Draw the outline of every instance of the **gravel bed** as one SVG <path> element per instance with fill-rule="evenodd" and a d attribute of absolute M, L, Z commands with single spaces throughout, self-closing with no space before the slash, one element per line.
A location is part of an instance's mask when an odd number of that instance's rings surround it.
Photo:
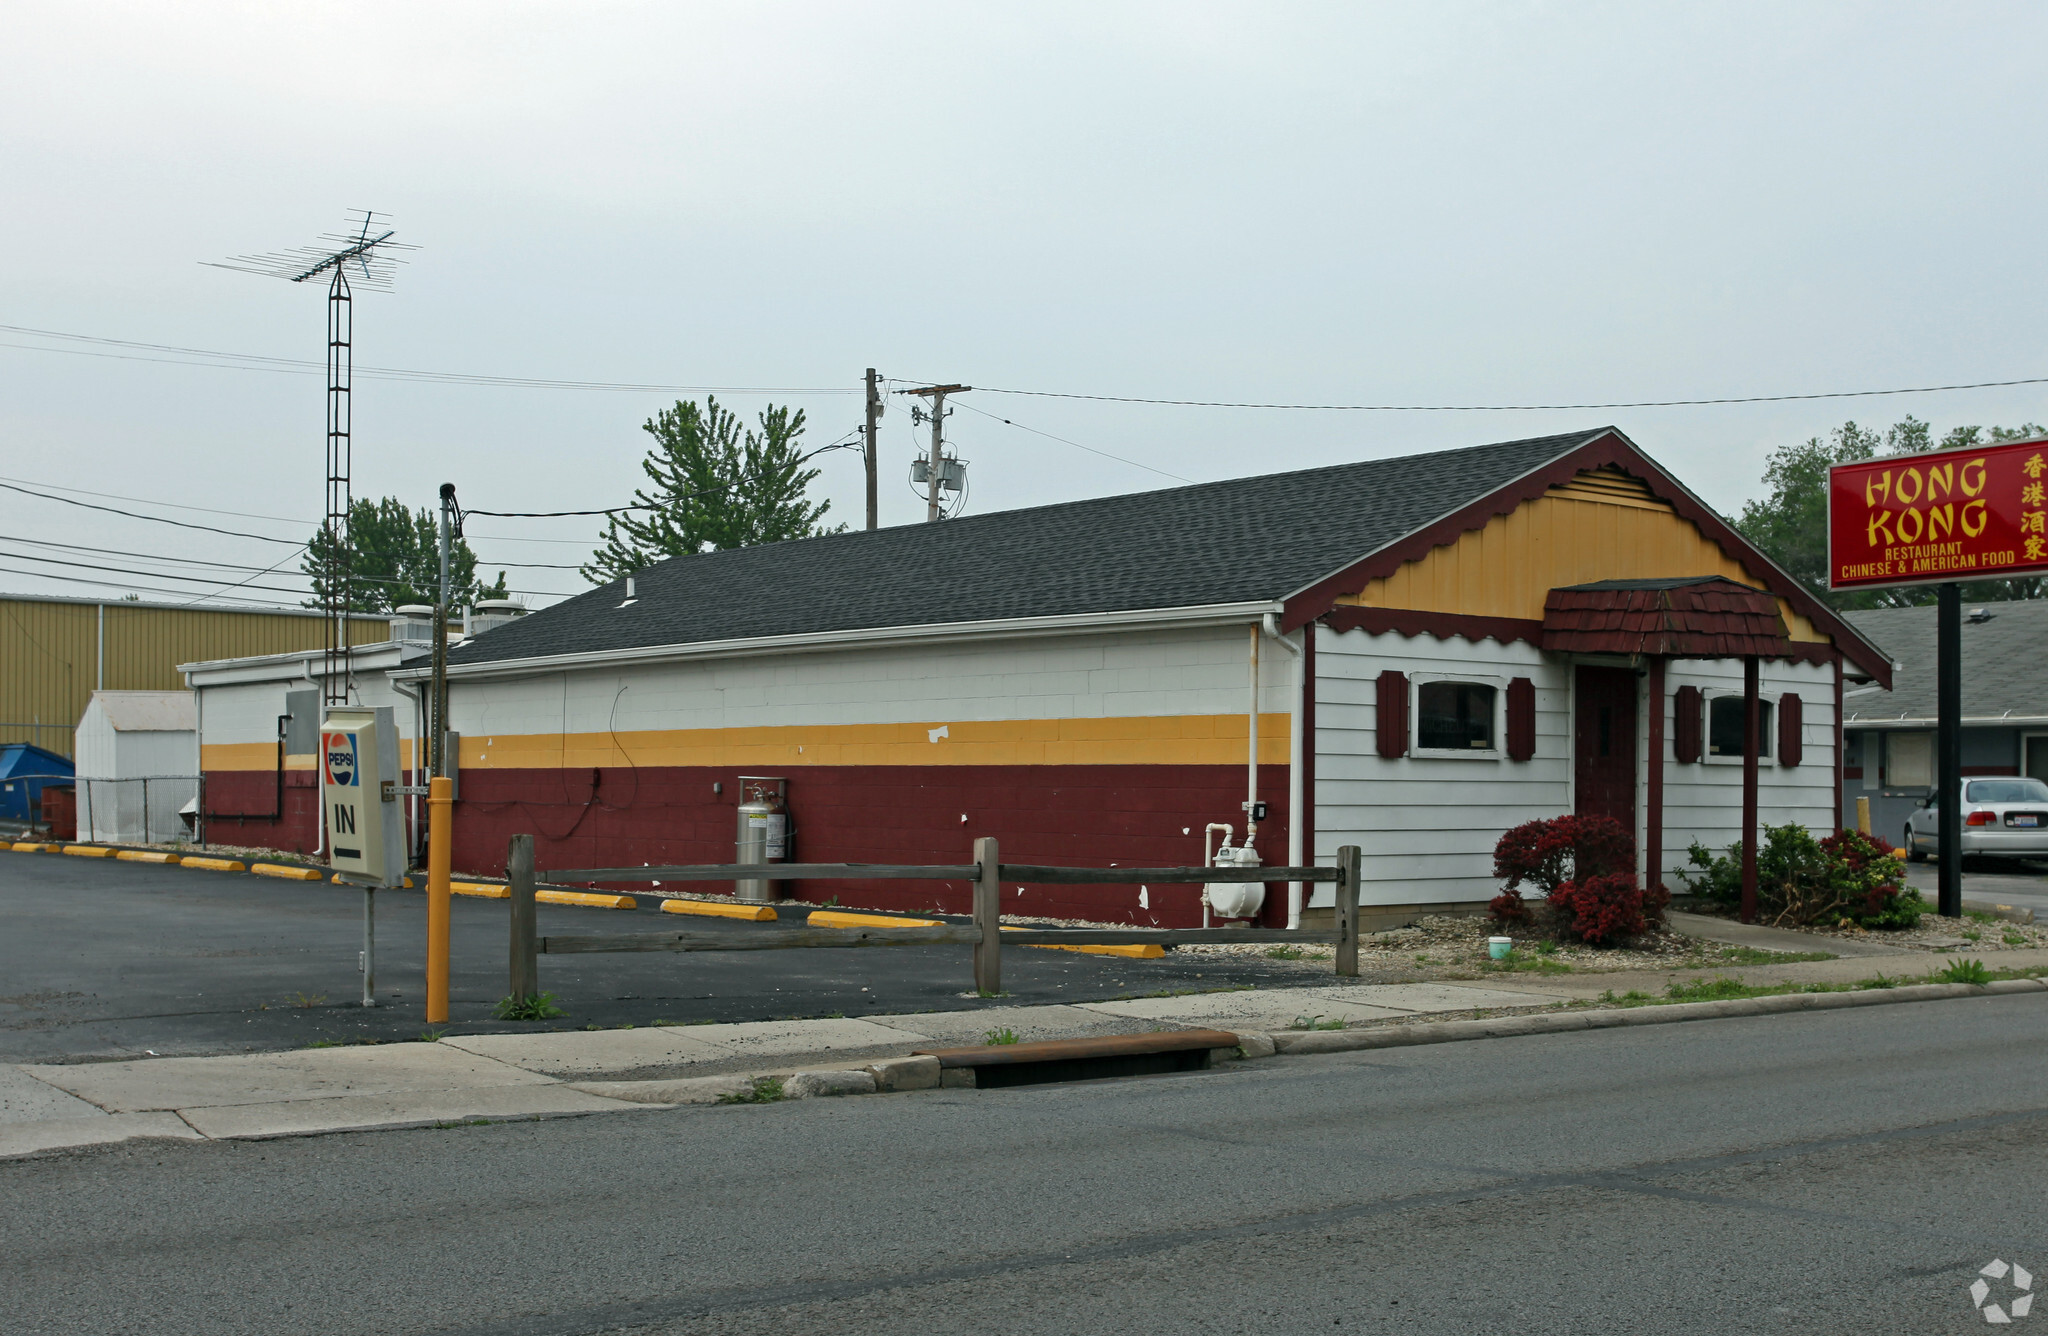
<path fill-rule="evenodd" d="M 1845 940 L 1896 947 L 1900 951 L 1952 952 L 1956 951 L 1987 952 L 2048 947 L 2048 929 L 2040 925 L 2020 925 L 1998 919 L 1964 917 L 1960 922 L 1928 914 L 1913 929 L 1871 930 L 1856 927 L 1769 925 L 1815 938 L 1815 950 L 1826 950 L 1830 940 Z M 1733 917 L 1714 910 L 1700 910 L 1721 917 Z"/>

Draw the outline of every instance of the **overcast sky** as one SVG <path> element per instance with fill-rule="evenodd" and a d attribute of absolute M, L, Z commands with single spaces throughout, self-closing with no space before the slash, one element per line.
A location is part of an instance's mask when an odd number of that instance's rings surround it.
<path fill-rule="evenodd" d="M 0 47 L 0 140 L 7 193 L 0 325 L 286 359 L 322 356 L 324 292 L 200 263 L 310 243 L 359 207 L 388 212 L 411 253 L 393 291 L 356 302 L 360 366 L 675 386 L 842 388 L 846 393 L 720 395 L 749 417 L 770 399 L 803 405 L 821 446 L 858 424 L 860 374 L 1083 394 L 1320 403 L 1539 404 L 1803 393 L 2048 376 L 2042 305 L 2047 9 L 2037 4 L 934 5 L 14 3 Z M 1318 413 L 1121 405 L 975 391 L 950 426 L 977 512 L 1614 424 L 1724 512 L 1756 494 L 1766 453 L 1841 423 L 2048 421 L 2048 385 L 1839 402 L 1536 412 Z M 323 506 L 320 376 L 139 360 L 163 355 L 0 330 L 0 476 L 127 508 L 302 540 Z M 477 509 L 555 510 L 620 504 L 639 480 L 643 421 L 677 395 L 378 381 L 358 376 L 354 491 L 428 506 L 445 480 Z M 95 596 L 119 591 L 31 576 L 25 554 L 164 572 L 166 555 L 264 567 L 289 548 L 130 520 L 0 491 L 0 589 Z M 475 520 L 482 561 L 578 564 L 596 539 L 591 520 Z M 883 523 L 923 518 L 905 476 L 917 442 L 900 399 L 882 430 Z M 832 520 L 861 521 L 859 456 L 820 458 Z M 585 587 L 573 570 L 513 569 L 514 588 L 559 594 Z M 256 520 L 105 500 L 105 494 L 270 517 Z M 118 559 L 27 543 L 34 539 L 147 554 Z M 1135 461 L 1107 459 L 997 418 Z"/>

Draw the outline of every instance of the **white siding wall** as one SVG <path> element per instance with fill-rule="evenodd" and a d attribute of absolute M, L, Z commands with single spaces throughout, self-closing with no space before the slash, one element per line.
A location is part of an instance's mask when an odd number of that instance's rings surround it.
<path fill-rule="evenodd" d="M 1742 691 L 1743 674 L 1740 660 L 1671 662 L 1666 672 L 1665 881 L 1673 891 L 1683 890 L 1671 871 L 1687 866 L 1687 846 L 1696 839 L 1719 855 L 1740 838 L 1742 766 L 1737 758 L 1714 758 L 1683 766 L 1672 760 L 1672 697 L 1680 685 L 1694 685 L 1705 691 Z M 1769 700 L 1791 691 L 1801 696 L 1804 741 L 1802 764 L 1787 768 L 1780 763 L 1774 720 L 1770 740 L 1772 755 L 1759 763 L 1759 827 L 1797 822 L 1823 837 L 1838 828 L 1834 815 L 1834 673 L 1832 667 L 1767 661 L 1760 666 L 1760 694 Z"/>
<path fill-rule="evenodd" d="M 670 664 L 578 669 L 513 680 L 451 682 L 451 719 L 466 738 L 616 731 L 713 729 L 770 726 L 1244 714 L 1247 702 L 1248 630 L 1210 627 L 1131 633 L 961 643 L 950 646 L 846 650 Z M 1262 648 L 1262 711 L 1289 712 L 1294 699 L 1292 657 L 1268 641 Z"/>
<path fill-rule="evenodd" d="M 319 683 L 295 676 L 281 680 L 201 686 L 200 717 L 206 746 L 230 744 L 274 744 L 277 737 L 277 718 L 285 712 L 287 693 L 318 689 Z M 363 673 L 357 678 L 356 697 L 363 708 L 393 707 L 399 736 L 403 739 L 413 736 L 416 708 L 411 698 L 397 693 L 382 672 Z M 186 769 L 191 768 L 190 748 L 188 740 Z"/>
<path fill-rule="evenodd" d="M 106 710 L 96 701 L 89 703 L 76 732 L 77 814 L 79 838 L 129 843 L 173 840 L 186 831 L 178 810 L 196 794 L 194 735 L 191 731 L 116 731 Z"/>
<path fill-rule="evenodd" d="M 1517 824 L 1573 811 L 1571 664 L 1526 644 L 1318 630 L 1315 789 L 1316 858 L 1327 862 L 1341 845 L 1358 844 L 1363 852 L 1364 902 L 1386 904 L 1471 902 L 1489 899 L 1500 889 L 1492 873 L 1492 850 L 1501 833 Z M 1414 757 L 1382 759 L 1376 749 L 1376 679 L 1387 668 L 1411 675 L 1441 673 L 1496 682 L 1526 675 L 1536 687 L 1536 755 L 1529 761 Z M 1681 766 L 1672 761 L 1671 695 L 1681 685 L 1741 691 L 1740 661 L 1674 661 L 1666 672 L 1665 881 L 1679 890 L 1669 870 L 1685 866 L 1687 846 L 1697 838 L 1719 853 L 1740 836 L 1741 768 L 1739 762 L 1714 760 Z M 1784 768 L 1775 754 L 1761 765 L 1758 818 L 1763 825 L 1800 821 L 1821 835 L 1833 830 L 1833 669 L 1826 666 L 1765 662 L 1761 689 L 1768 697 L 1796 690 L 1804 708 L 1804 758 L 1799 768 Z M 1637 834 L 1640 849 L 1647 822 L 1647 683 L 1639 686 Z M 1329 888 L 1319 888 L 1311 905 L 1331 904 Z"/>
<path fill-rule="evenodd" d="M 1528 644 L 1336 631 L 1318 626 L 1315 789 L 1316 862 L 1328 862 L 1342 844 L 1362 847 L 1362 904 L 1442 903 L 1488 899 L 1499 891 L 1492 874 L 1492 850 L 1501 833 L 1514 825 L 1570 810 L 1571 781 L 1568 668 Z M 1413 674 L 1448 673 L 1505 684 L 1513 677 L 1528 676 L 1536 687 L 1536 755 L 1529 761 L 1378 756 L 1376 746 L 1376 678 L 1387 668 Z M 1332 904 L 1329 887 L 1318 887 L 1310 905 Z"/>

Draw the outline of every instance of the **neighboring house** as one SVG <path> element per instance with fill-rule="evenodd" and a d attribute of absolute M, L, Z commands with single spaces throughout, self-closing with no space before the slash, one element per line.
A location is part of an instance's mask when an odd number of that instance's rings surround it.
<path fill-rule="evenodd" d="M 1005 862 L 1166 867 L 1199 863 L 1210 822 L 1244 828 L 1248 801 L 1264 804 L 1255 847 L 1266 864 L 1328 862 L 1341 844 L 1363 846 L 1367 904 L 1475 907 L 1497 892 L 1490 853 L 1507 827 L 1572 811 L 1614 815 L 1638 833 L 1650 875 L 1667 877 L 1694 838 L 1723 849 L 1742 832 L 1744 658 L 1761 660 L 1760 818 L 1827 829 L 1841 805 L 1837 724 L 1844 681 L 1890 681 L 1890 659 L 1753 548 L 1617 430 L 1613 428 L 679 557 L 462 644 L 449 657 L 461 789 L 454 836 L 458 867 L 500 868 L 510 834 L 533 833 L 541 868 L 730 861 L 741 776 L 786 777 L 796 859 L 825 862 L 962 863 L 972 836 L 998 836 Z M 237 716 L 237 773 L 217 751 L 212 686 L 271 668 L 213 663 L 188 669 L 205 700 L 208 803 L 264 802 L 277 686 Z M 1197 887 L 1004 887 L 1005 912 L 1174 925 L 1200 921 Z M 886 908 L 967 908 L 969 886 L 851 881 L 808 886 L 806 895 Z M 427 671 L 422 655 L 391 663 L 393 684 L 417 692 Z M 1281 924 L 1301 887 L 1274 887 L 1259 917 Z"/>
<path fill-rule="evenodd" d="M 83 839 L 125 843 L 170 842 L 190 832 L 185 810 L 197 794 L 194 698 L 190 691 L 97 691 L 92 694 L 75 733 L 78 833 Z"/>
<path fill-rule="evenodd" d="M 324 651 L 317 650 L 180 664 L 179 669 L 196 696 L 203 772 L 202 831 L 206 840 L 311 854 L 322 848 L 316 763 L 327 676 Z M 411 605 L 379 620 L 387 638 L 353 649 L 347 696 L 351 707 L 392 707 L 400 742 L 400 770 L 411 783 L 413 739 L 424 734 L 424 696 L 413 687 L 393 684 L 392 672 L 431 658 L 432 609 Z M 523 608 L 503 600 L 484 603 L 462 618 L 464 637 L 479 636 L 524 614 Z M 416 835 L 418 800 L 406 801 L 409 837 Z"/>
<path fill-rule="evenodd" d="M 1847 612 L 1844 618 L 1897 662 L 1890 692 L 1872 685 L 1849 690 L 1846 700 L 1843 825 L 1854 826 L 1857 798 L 1869 798 L 1873 832 L 1896 840 L 1903 836 L 1907 817 L 1934 790 L 1937 713 L 1936 607 L 1931 606 Z M 2048 599 L 1967 605 L 1962 624 L 1962 775 L 2026 775 L 2048 780 Z"/>
<path fill-rule="evenodd" d="M 183 661 L 221 659 L 319 647 L 325 644 L 324 615 L 314 609 L 206 606 L 114 598 L 98 600 L 21 594 L 0 594 L 0 742 L 23 740 L 58 753 L 70 746 L 91 694 L 97 690 L 171 690 L 184 686 L 176 668 Z M 387 619 L 382 615 L 351 618 L 351 643 L 384 639 Z"/>

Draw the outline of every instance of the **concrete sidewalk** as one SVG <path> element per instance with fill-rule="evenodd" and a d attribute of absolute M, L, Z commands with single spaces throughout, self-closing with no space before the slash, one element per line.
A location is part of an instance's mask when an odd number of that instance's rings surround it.
<path fill-rule="evenodd" d="M 1633 989 L 1660 995 L 1674 981 L 1726 975 L 1754 984 L 1858 981 L 1876 976 L 1918 977 L 1941 962 L 1922 952 L 1759 966 L 1572 975 L 1506 974 L 1481 982 L 1387 984 L 1327 983 L 1295 988 L 1221 990 L 1100 1002 L 844 1018 L 443 1037 L 439 1041 L 311 1048 L 279 1053 L 0 1067 L 0 1157 L 150 1137 L 181 1139 L 256 1138 L 425 1125 L 476 1119 L 515 1119 L 630 1111 L 712 1100 L 747 1088 L 746 1078 L 853 1069 L 924 1047 L 978 1045 L 992 1031 L 1009 1030 L 1021 1041 L 1197 1028 L 1259 1033 L 1337 1029 L 1460 1015 L 1539 1011 Z M 2048 949 L 1993 952 L 1997 966 L 2048 971 Z"/>
<path fill-rule="evenodd" d="M 656 1107 L 599 1093 L 605 1084 L 729 1076 L 784 1076 L 811 1069 L 842 1070 L 925 1047 L 979 1044 L 991 1030 L 1010 1030 L 1024 1041 L 1181 1028 L 1284 1029 L 1298 1022 L 1352 1022 L 1471 1010 L 1549 1005 L 1554 999 L 1538 993 L 1485 986 L 1414 984 L 1214 992 L 1086 1004 L 984 1009 L 877 1017 L 449 1037 L 429 1042 L 305 1049 L 284 1053 L 0 1067 L 0 1157 L 149 1136 L 184 1139 L 249 1138 L 422 1125 L 471 1119 L 532 1118 Z"/>

